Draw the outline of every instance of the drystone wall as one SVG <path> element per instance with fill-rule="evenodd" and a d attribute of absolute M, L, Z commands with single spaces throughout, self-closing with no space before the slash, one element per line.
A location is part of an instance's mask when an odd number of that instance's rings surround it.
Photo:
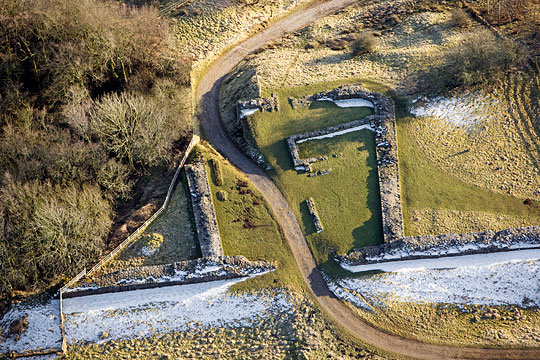
<path fill-rule="evenodd" d="M 362 119 L 341 124 L 316 131 L 293 135 L 286 139 L 295 169 L 300 170 L 309 169 L 309 164 L 315 162 L 318 158 L 303 159 L 299 158 L 297 142 L 301 140 L 367 124 L 374 130 L 377 146 L 376 150 L 380 193 L 384 243 L 390 243 L 404 237 L 402 214 L 398 160 L 397 137 L 395 119 L 395 109 L 393 101 L 382 94 L 366 90 L 360 85 L 345 85 L 329 91 L 325 91 L 311 96 L 300 102 L 304 104 L 321 99 L 341 100 L 352 99 L 362 99 L 367 100 L 373 104 L 375 114 Z"/>
<path fill-rule="evenodd" d="M 193 211 L 196 225 L 197 233 L 203 258 L 221 258 L 223 253 L 217 220 L 212 200 L 211 192 L 206 170 L 204 159 L 202 159 L 185 166 L 185 171 L 191 196 Z"/>
<path fill-rule="evenodd" d="M 254 262 L 247 260 L 243 255 L 218 259 L 201 258 L 164 265 L 146 266 L 121 270 L 97 277 L 65 292 L 64 298 L 76 297 L 90 295 L 114 292 L 119 292 L 168 286 L 189 284 L 236 278 L 249 276 L 275 270 L 275 265 L 265 262 Z"/>
<path fill-rule="evenodd" d="M 357 265 L 400 260 L 409 260 L 425 258 L 436 258 L 448 256 L 465 255 L 532 248 L 540 248 L 540 226 L 507 229 L 500 231 L 490 231 L 460 234 L 452 233 L 447 234 L 406 237 L 392 243 L 358 249 L 344 256 L 339 256 L 335 259 L 348 265 Z"/>
<path fill-rule="evenodd" d="M 316 230 L 317 234 L 323 231 L 323 226 L 317 211 L 316 208 L 314 200 L 311 198 L 307 198 L 306 201 L 307 206 L 314 223 Z"/>
<path fill-rule="evenodd" d="M 279 100 L 277 94 L 272 93 L 270 97 L 265 98 L 259 97 L 251 100 L 241 101 L 237 101 L 235 108 L 237 121 L 241 125 L 242 137 L 245 142 L 243 149 L 250 157 L 260 165 L 265 164 L 266 162 L 263 155 L 258 149 L 253 131 L 253 124 L 250 116 L 253 112 L 258 111 L 268 112 L 279 111 Z"/>

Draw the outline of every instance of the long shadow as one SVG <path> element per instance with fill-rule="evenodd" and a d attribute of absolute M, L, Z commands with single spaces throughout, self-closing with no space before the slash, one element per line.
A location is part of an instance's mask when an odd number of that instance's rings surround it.
<path fill-rule="evenodd" d="M 356 228 L 352 231 L 353 243 L 354 248 L 376 245 L 382 243 L 383 236 L 382 227 L 382 216 L 378 172 L 376 158 L 376 147 L 373 135 L 369 141 L 365 142 L 362 146 L 358 148 L 359 151 L 366 150 L 368 151 L 368 156 L 366 160 L 367 167 L 370 168 L 366 179 L 367 193 L 367 206 L 372 215 L 370 219 L 364 222 L 361 226 Z"/>
<path fill-rule="evenodd" d="M 307 203 L 305 200 L 300 203 L 300 211 L 305 230 L 305 234 L 306 236 L 317 232 L 312 218 L 307 205 Z"/>

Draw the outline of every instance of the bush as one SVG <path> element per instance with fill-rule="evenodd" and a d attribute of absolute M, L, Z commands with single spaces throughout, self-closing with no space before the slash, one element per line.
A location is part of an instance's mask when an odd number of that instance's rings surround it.
<path fill-rule="evenodd" d="M 451 21 L 452 26 L 456 27 L 465 28 L 470 26 L 471 22 L 471 21 L 467 13 L 462 9 L 453 9 L 451 16 L 450 23 Z"/>
<path fill-rule="evenodd" d="M 168 118 L 168 114 L 162 109 L 141 96 L 123 93 L 119 95 L 115 94 L 105 96 L 91 109 L 89 119 L 89 135 L 95 138 L 110 152 L 133 167 L 137 165 L 146 166 L 156 165 L 161 160 L 165 159 L 176 135 L 171 130 L 171 125 L 174 121 Z"/>
<path fill-rule="evenodd" d="M 187 135 L 190 124 L 190 63 L 178 47 L 174 29 L 166 18 L 158 17 L 157 8 L 143 5 L 144 1 L 133 1 L 142 6 L 135 8 L 118 1 L 84 0 L 0 0 L 0 154 L 0 270 L 4 276 L 0 278 L 0 298 L 9 297 L 12 289 L 24 290 L 44 288 L 63 275 L 69 276 L 96 260 L 102 249 L 112 223 L 112 208 L 121 208 L 121 200 L 129 200 L 133 186 L 149 166 L 164 166 L 175 156 L 172 150 Z"/>
<path fill-rule="evenodd" d="M 60 274 L 73 275 L 96 260 L 100 254 L 103 246 L 103 240 L 110 230 L 112 224 L 111 217 L 111 207 L 108 201 L 102 198 L 100 190 L 96 186 L 72 187 L 65 188 L 32 182 L 27 184 L 11 183 L 0 190 L 0 213 L 4 221 L 4 227 L 0 233 L 0 241 L 4 246 L 4 255 L 0 267 L 2 288 L 27 290 L 31 290 L 41 286 L 46 286 Z"/>
<path fill-rule="evenodd" d="M 431 71 L 427 76 L 430 87 L 433 91 L 457 87 L 458 86 L 472 86 L 488 81 L 492 81 L 523 61 L 525 57 L 525 53 L 519 44 L 509 39 L 498 39 L 490 32 L 486 30 L 475 34 L 470 35 L 463 40 L 462 44 L 453 49 L 447 56 L 444 65 Z"/>
<path fill-rule="evenodd" d="M 368 33 L 363 33 L 352 43 L 351 48 L 353 56 L 358 56 L 363 54 L 370 53 L 374 52 L 378 45 L 378 41 L 376 37 L 372 34 Z"/>

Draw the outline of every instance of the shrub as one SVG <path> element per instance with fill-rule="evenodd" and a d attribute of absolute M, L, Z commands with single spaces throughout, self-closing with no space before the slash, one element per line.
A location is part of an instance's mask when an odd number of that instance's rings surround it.
<path fill-rule="evenodd" d="M 61 274 L 72 275 L 94 262 L 101 252 L 104 237 L 108 234 L 112 224 L 111 217 L 111 207 L 108 201 L 102 198 L 100 190 L 95 186 L 88 185 L 81 188 L 72 186 L 66 188 L 33 182 L 25 184 L 11 183 L 0 190 L 0 212 L 4 221 L 4 227 L 0 233 L 0 242 L 4 244 L 6 255 L 0 265 L 0 270 L 3 275 L 0 279 L 2 288 L 27 290 L 46 285 Z"/>
<path fill-rule="evenodd" d="M 427 75 L 427 79 L 430 86 L 433 91 L 463 86 L 471 86 L 488 81 L 492 81 L 500 76 L 510 69 L 524 60 L 525 54 L 520 45 L 509 39 L 498 39 L 490 32 L 486 30 L 466 37 L 461 45 L 457 46 L 447 55 L 444 66 L 432 69 Z"/>
<path fill-rule="evenodd" d="M 376 37 L 369 33 L 363 33 L 352 43 L 351 48 L 353 56 L 358 56 L 364 54 L 374 52 L 378 44 L 378 41 Z"/>
<path fill-rule="evenodd" d="M 220 201 L 226 201 L 228 198 L 227 192 L 223 191 L 218 191 L 216 195 L 217 199 Z"/>
<path fill-rule="evenodd" d="M 452 26 L 456 27 L 465 28 L 470 26 L 471 22 L 471 21 L 467 13 L 462 9 L 457 8 L 452 11 L 451 16 L 450 23 L 451 21 Z"/>
<path fill-rule="evenodd" d="M 115 94 L 104 96 L 90 111 L 89 124 L 89 135 L 98 140 L 106 149 L 131 166 L 139 165 L 144 167 L 155 165 L 166 157 L 176 135 L 172 132 L 171 125 L 174 122 L 164 110 L 141 96 L 123 93 L 119 95 Z"/>

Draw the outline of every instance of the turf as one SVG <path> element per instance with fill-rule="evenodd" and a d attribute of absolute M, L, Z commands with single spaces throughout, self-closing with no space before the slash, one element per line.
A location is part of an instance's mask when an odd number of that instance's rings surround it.
<path fill-rule="evenodd" d="M 326 155 L 329 159 L 312 165 L 313 171 L 330 169 L 330 175 L 310 177 L 305 173 L 294 170 L 285 138 L 293 134 L 320 129 L 337 124 L 359 119 L 371 114 L 373 110 L 368 108 L 339 108 L 331 102 L 315 102 L 308 108 L 293 109 L 288 103 L 288 97 L 301 97 L 340 85 L 336 83 L 298 88 L 277 89 L 281 107 L 279 112 L 254 114 L 251 120 L 257 144 L 272 167 L 268 172 L 284 194 L 300 222 L 317 262 L 324 265 L 327 271 L 335 270 L 331 259 L 335 252 L 342 254 L 349 252 L 353 248 L 378 244 L 382 242 L 380 202 L 376 161 L 374 133 L 364 130 L 328 139 L 309 141 L 300 145 L 299 149 L 301 156 Z M 313 198 L 324 227 L 323 231 L 317 235 L 305 201 L 309 197 Z"/>
<path fill-rule="evenodd" d="M 226 256 L 242 255 L 251 260 L 262 260 L 275 263 L 277 267 L 276 271 L 249 280 L 236 285 L 236 289 L 255 289 L 273 287 L 282 288 L 303 289 L 304 285 L 293 257 L 265 200 L 255 187 L 233 166 L 206 144 L 197 146 L 195 152 L 202 155 L 207 162 L 207 171 L 217 218 L 223 249 Z M 223 184 L 220 187 L 213 167 L 209 165 L 209 159 L 215 159 L 219 164 Z M 216 194 L 221 191 L 225 192 L 227 200 L 223 201 L 218 199 Z"/>
<path fill-rule="evenodd" d="M 523 200 L 510 195 L 492 192 L 463 182 L 438 168 L 421 152 L 416 143 L 419 139 L 415 139 L 413 127 L 409 125 L 415 119 L 409 116 L 404 106 L 398 100 L 397 126 L 399 145 L 399 160 L 404 221 L 406 235 L 424 235 L 416 231 L 414 217 L 411 213 L 415 209 L 445 209 L 461 211 L 473 211 L 497 214 L 502 214 L 524 219 L 532 224 L 540 224 L 540 203 L 533 201 L 527 206 Z M 461 232 L 460 224 L 447 224 L 455 232 Z"/>

